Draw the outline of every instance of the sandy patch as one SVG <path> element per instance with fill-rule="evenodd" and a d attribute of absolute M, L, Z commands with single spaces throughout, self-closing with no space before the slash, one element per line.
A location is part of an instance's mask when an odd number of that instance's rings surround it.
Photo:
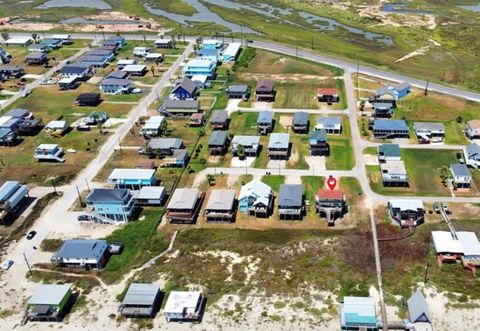
<path fill-rule="evenodd" d="M 97 76 L 93 76 L 86 82 L 88 83 L 96 85 L 100 83 L 103 79 L 105 77 Z"/>
<path fill-rule="evenodd" d="M 281 117 L 280 115 L 279 123 L 283 128 L 288 130 L 288 128 L 292 126 L 292 122 L 293 118 L 292 116 L 282 115 Z"/>
<path fill-rule="evenodd" d="M 246 157 L 245 160 L 241 160 L 237 157 L 233 157 L 230 164 L 230 167 L 240 168 L 243 167 L 251 167 L 254 163 L 256 159 L 255 157 Z"/>
<path fill-rule="evenodd" d="M 285 177 L 285 184 L 302 184 L 301 176 L 292 176 L 290 175 Z"/>
<path fill-rule="evenodd" d="M 316 75 L 300 74 L 265 74 L 245 73 L 240 76 L 246 80 L 257 80 L 257 81 L 262 79 L 273 80 L 280 83 L 289 82 L 296 82 L 306 80 L 318 80 L 318 81 L 330 79 L 330 77 Z"/>
<path fill-rule="evenodd" d="M 378 159 L 376 155 L 364 154 L 364 161 L 366 165 L 379 165 L 379 163 Z"/>
<path fill-rule="evenodd" d="M 429 39 L 429 44 L 418 49 L 394 61 L 397 62 L 401 62 L 409 59 L 416 56 L 420 56 L 426 54 L 432 47 L 436 47 L 441 46 L 441 44 L 432 39 Z"/>
<path fill-rule="evenodd" d="M 306 156 L 305 159 L 309 166 L 309 167 L 312 171 L 312 175 L 318 176 L 321 175 L 325 175 L 326 171 L 326 157 L 324 156 Z"/>
<path fill-rule="evenodd" d="M 230 114 L 237 111 L 240 103 L 243 100 L 239 99 L 229 99 L 228 102 L 226 109 L 227 112 L 230 117 Z"/>
<path fill-rule="evenodd" d="M 274 169 L 278 171 L 280 169 L 285 169 L 286 165 L 286 161 L 284 160 L 269 160 L 267 164 L 267 168 L 270 169 Z M 275 175 L 278 173 L 271 173 Z"/>
<path fill-rule="evenodd" d="M 273 107 L 273 101 L 272 103 L 268 102 L 252 102 L 251 108 L 262 110 L 267 109 L 272 109 Z"/>

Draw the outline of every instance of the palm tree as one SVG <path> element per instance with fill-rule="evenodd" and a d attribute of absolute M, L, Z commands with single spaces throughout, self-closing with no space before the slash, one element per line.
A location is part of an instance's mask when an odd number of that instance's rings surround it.
<path fill-rule="evenodd" d="M 243 145 L 239 144 L 238 144 L 236 148 L 237 155 L 240 160 L 244 160 L 245 158 L 245 149 Z"/>
<path fill-rule="evenodd" d="M 150 69 L 150 70 L 152 73 L 153 77 L 156 77 L 155 72 L 155 67 L 152 65 Z"/>

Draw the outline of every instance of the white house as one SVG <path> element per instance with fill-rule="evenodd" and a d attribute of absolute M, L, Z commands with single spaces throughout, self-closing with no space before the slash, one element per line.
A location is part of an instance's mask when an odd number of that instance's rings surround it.
<path fill-rule="evenodd" d="M 431 122 L 414 122 L 414 131 L 418 141 L 421 143 L 439 143 L 444 141 L 445 135 L 445 128 L 443 123 Z"/>
<path fill-rule="evenodd" d="M 152 137 L 156 136 L 160 134 L 161 128 L 165 118 L 164 116 L 151 116 L 146 122 L 140 132 L 143 135 L 148 137 Z"/>
<path fill-rule="evenodd" d="M 465 164 L 451 164 L 450 166 L 450 170 L 452 177 L 452 184 L 453 184 L 455 188 L 462 189 L 469 189 L 471 186 L 472 177 L 470 172 L 468 168 Z"/>
<path fill-rule="evenodd" d="M 465 147 L 464 152 L 465 163 L 468 165 L 477 169 L 480 169 L 480 145 L 476 143 L 471 143 Z"/>
<path fill-rule="evenodd" d="M 201 317 L 204 307 L 204 298 L 201 292 L 195 291 L 171 291 L 166 302 L 164 309 L 164 314 L 168 322 L 173 321 L 199 321 Z"/>
<path fill-rule="evenodd" d="M 465 131 L 465 133 L 468 139 L 473 139 L 480 138 L 480 120 L 476 119 L 475 120 L 471 120 L 466 122 Z"/>
<path fill-rule="evenodd" d="M 405 166 L 403 160 L 398 160 L 392 161 L 388 160 L 384 163 L 380 164 L 382 179 L 384 186 L 408 186 L 409 180 Z"/>

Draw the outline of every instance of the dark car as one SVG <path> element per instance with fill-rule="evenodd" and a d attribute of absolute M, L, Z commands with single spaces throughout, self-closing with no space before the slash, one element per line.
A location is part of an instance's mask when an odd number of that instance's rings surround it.
<path fill-rule="evenodd" d="M 77 218 L 78 221 L 89 221 L 90 219 L 91 218 L 87 215 L 79 215 Z"/>
<path fill-rule="evenodd" d="M 31 240 L 37 233 L 36 231 L 30 231 L 27 235 L 27 237 L 26 235 L 27 240 Z"/>

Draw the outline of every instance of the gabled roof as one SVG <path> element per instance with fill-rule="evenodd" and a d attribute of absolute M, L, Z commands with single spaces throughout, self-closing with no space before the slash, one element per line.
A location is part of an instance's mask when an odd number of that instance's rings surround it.
<path fill-rule="evenodd" d="M 260 80 L 259 82 L 258 80 L 256 87 L 256 91 L 265 92 L 273 92 L 274 90 L 274 85 L 273 81 L 265 80 Z"/>
<path fill-rule="evenodd" d="M 321 189 L 316 192 L 316 198 L 322 200 L 344 200 L 345 198 L 345 194 L 343 191 L 339 190 L 332 190 L 324 188 Z"/>
<path fill-rule="evenodd" d="M 320 95 L 339 95 L 339 93 L 338 89 L 334 88 L 318 88 L 317 93 Z"/>
<path fill-rule="evenodd" d="M 62 67 L 61 72 L 63 74 L 80 74 L 85 72 L 89 70 L 91 66 L 89 64 L 83 63 L 76 63 L 74 64 L 68 64 Z"/>
<path fill-rule="evenodd" d="M 90 203 L 103 202 L 119 202 L 123 203 L 129 194 L 129 190 L 125 189 L 114 189 L 94 188 L 87 197 L 86 201 Z"/>
<path fill-rule="evenodd" d="M 260 141 L 260 137 L 258 136 L 239 135 L 235 135 L 232 140 L 232 145 L 234 145 L 239 144 L 243 146 L 247 146 L 258 145 Z"/>
<path fill-rule="evenodd" d="M 395 90 L 399 91 L 404 90 L 410 90 L 411 88 L 411 84 L 407 82 L 403 82 L 399 84 L 394 87 L 395 89 Z"/>
<path fill-rule="evenodd" d="M 132 84 L 131 80 L 127 79 L 119 79 L 111 78 L 107 78 L 103 80 L 100 85 L 113 85 L 124 86 L 128 86 L 132 85 Z"/>
<path fill-rule="evenodd" d="M 168 99 L 166 100 L 165 100 L 161 107 L 167 109 L 195 109 L 199 110 L 199 101 L 197 100 L 176 100 Z"/>
<path fill-rule="evenodd" d="M 257 197 L 258 198 L 267 199 L 267 202 L 272 192 L 272 191 L 271 187 L 264 183 L 255 179 L 250 182 L 242 186 L 240 192 L 239 196 L 239 200 L 250 197 L 252 195 Z"/>
<path fill-rule="evenodd" d="M 468 156 L 468 157 L 477 156 L 477 157 L 480 156 L 480 145 L 476 143 L 471 143 L 465 147 L 466 152 Z"/>
<path fill-rule="evenodd" d="M 126 71 L 122 70 L 115 70 L 107 74 L 105 78 L 108 79 L 124 79 L 128 77 L 129 75 L 130 74 Z"/>
<path fill-rule="evenodd" d="M 197 87 L 197 86 L 192 80 L 187 77 L 184 77 L 181 82 L 174 88 L 173 93 L 174 93 L 180 88 L 186 91 L 187 93 L 192 94 L 196 91 Z"/>
<path fill-rule="evenodd" d="M 408 210 L 413 210 L 424 209 L 422 200 L 406 199 L 393 199 L 389 201 L 390 206 L 393 208 L 397 208 L 401 210 L 401 211 Z"/>
<path fill-rule="evenodd" d="M 465 164 L 461 164 L 457 163 L 459 164 L 452 164 L 450 165 L 450 169 L 452 173 L 453 177 L 472 177 L 468 168 Z"/>
<path fill-rule="evenodd" d="M 65 129 L 68 125 L 66 121 L 60 120 L 52 120 L 54 121 L 50 121 L 45 127 L 45 129 L 50 129 L 54 130 L 61 129 Z"/>
<path fill-rule="evenodd" d="M 154 138 L 156 139 L 151 139 L 148 144 L 149 147 L 153 149 L 179 149 L 181 148 L 183 144 L 183 140 L 182 139 L 174 138 Z"/>
<path fill-rule="evenodd" d="M 135 283 L 131 283 L 129 287 L 122 302 L 122 305 L 153 305 L 157 298 L 161 288 L 157 285 L 153 284 Z"/>
<path fill-rule="evenodd" d="M 136 197 L 136 199 L 158 199 L 164 196 L 165 192 L 165 187 L 161 186 L 145 186 L 141 188 Z"/>
<path fill-rule="evenodd" d="M 309 115 L 305 112 L 299 111 L 301 112 L 296 112 L 293 117 L 293 125 L 308 125 L 309 117 Z"/>
<path fill-rule="evenodd" d="M 422 293 L 418 289 L 407 301 L 408 310 L 409 314 L 409 318 L 410 322 L 414 323 L 418 321 L 418 319 L 424 315 L 429 323 L 432 323 L 432 320 L 426 300 Z"/>
<path fill-rule="evenodd" d="M 26 59 L 41 59 L 47 57 L 47 55 L 45 53 L 41 52 L 32 52 L 34 53 L 27 54 Z"/>
<path fill-rule="evenodd" d="M 216 189 L 212 190 L 208 201 L 206 206 L 206 210 L 232 210 L 235 200 L 235 191 L 226 189 Z"/>
<path fill-rule="evenodd" d="M 226 131 L 213 131 L 208 141 L 208 146 L 214 146 L 225 145 L 227 141 L 228 132 Z"/>
<path fill-rule="evenodd" d="M 128 64 L 130 65 L 126 65 L 122 70 L 122 71 L 129 72 L 141 72 L 147 70 L 147 66 L 142 64 Z"/>
<path fill-rule="evenodd" d="M 298 207 L 303 205 L 304 186 L 297 184 L 282 184 L 280 188 L 278 205 L 281 207 Z"/>
<path fill-rule="evenodd" d="M 475 120 L 471 120 L 466 122 L 467 126 L 472 130 L 480 130 L 480 120 L 478 119 L 473 119 Z"/>
<path fill-rule="evenodd" d="M 288 149 L 289 147 L 289 139 L 290 135 L 287 133 L 272 133 L 270 136 L 268 144 L 268 148 L 277 148 Z"/>
<path fill-rule="evenodd" d="M 337 117 L 320 117 L 316 119 L 316 121 L 317 125 L 321 126 L 324 128 L 334 128 L 341 127 L 342 122 L 341 118 Z"/>
<path fill-rule="evenodd" d="M 203 67 L 210 68 L 213 64 L 214 66 L 214 62 L 210 60 L 202 59 L 191 59 L 185 66 L 185 68 L 196 67 L 200 67 L 205 68 Z"/>
<path fill-rule="evenodd" d="M 198 199 L 199 194 L 199 190 L 194 188 L 177 188 L 174 192 L 168 204 L 167 209 L 193 209 Z"/>
<path fill-rule="evenodd" d="M 155 176 L 156 169 L 133 169 L 119 168 L 115 168 L 111 173 L 108 178 L 109 183 L 110 182 L 122 180 L 149 180 Z"/>
<path fill-rule="evenodd" d="M 227 94 L 228 92 L 237 93 L 247 93 L 249 89 L 249 86 L 247 85 L 242 85 L 238 84 L 240 85 L 230 85 L 227 89 Z"/>
<path fill-rule="evenodd" d="M 25 109 L 17 108 L 9 111 L 5 116 L 7 116 L 15 118 L 22 118 L 26 117 L 30 115 L 30 111 Z"/>
<path fill-rule="evenodd" d="M 257 121 L 257 124 L 264 123 L 272 123 L 273 119 L 273 112 L 271 111 L 264 110 L 259 113 Z"/>
<path fill-rule="evenodd" d="M 420 131 L 418 130 L 425 131 L 443 131 L 444 133 L 445 129 L 444 124 L 439 122 L 415 122 L 414 124 L 415 130 Z"/>
<path fill-rule="evenodd" d="M 224 110 L 217 110 L 213 112 L 211 120 L 211 123 L 214 124 L 218 123 L 223 124 L 227 122 L 228 118 L 228 112 Z"/>
<path fill-rule="evenodd" d="M 71 239 L 65 241 L 60 248 L 54 255 L 52 259 L 60 258 L 69 259 L 92 259 L 99 260 L 103 255 L 108 248 L 106 240 L 82 239 Z"/>
<path fill-rule="evenodd" d="M 315 130 L 309 133 L 309 141 L 317 143 L 318 142 L 325 142 L 327 141 L 327 137 L 326 132 L 324 129 L 319 129 L 321 130 Z"/>

